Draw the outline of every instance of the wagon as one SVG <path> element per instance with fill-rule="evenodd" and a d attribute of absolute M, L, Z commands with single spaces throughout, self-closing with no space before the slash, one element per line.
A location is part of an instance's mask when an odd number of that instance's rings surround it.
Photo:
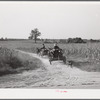
<path fill-rule="evenodd" d="M 60 60 L 64 62 L 65 65 L 66 63 L 66 58 L 63 53 L 62 50 L 63 49 L 59 49 L 57 50 L 50 50 L 48 54 L 50 64 L 52 64 L 52 61 L 56 61 Z"/>

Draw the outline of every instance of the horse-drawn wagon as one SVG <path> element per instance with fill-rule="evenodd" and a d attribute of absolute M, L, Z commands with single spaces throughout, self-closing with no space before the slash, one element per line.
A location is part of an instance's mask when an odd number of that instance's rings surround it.
<path fill-rule="evenodd" d="M 45 49 L 41 49 L 37 48 L 37 54 L 42 57 L 45 56 L 47 56 L 49 59 L 50 64 L 52 64 L 52 61 L 59 61 L 60 60 L 64 62 L 65 65 L 66 63 L 66 57 L 65 57 L 62 49 L 59 49 L 55 50 L 50 48 L 46 49 L 45 47 Z"/>

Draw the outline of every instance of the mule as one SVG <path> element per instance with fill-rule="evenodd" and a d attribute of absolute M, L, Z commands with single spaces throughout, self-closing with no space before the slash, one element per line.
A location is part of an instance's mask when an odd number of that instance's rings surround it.
<path fill-rule="evenodd" d="M 41 49 L 37 48 L 37 53 L 38 55 L 43 57 L 44 55 L 48 55 L 48 52 L 49 50 L 45 48 L 46 49 L 43 49 L 39 48 Z"/>

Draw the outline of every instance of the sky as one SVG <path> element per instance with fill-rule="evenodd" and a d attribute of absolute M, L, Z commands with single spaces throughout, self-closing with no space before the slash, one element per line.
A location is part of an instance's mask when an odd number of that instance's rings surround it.
<path fill-rule="evenodd" d="M 34 28 L 38 28 L 41 33 L 40 39 L 41 38 L 60 39 L 65 39 L 69 38 L 80 37 L 84 39 L 100 39 L 100 2 L 71 2 L 67 1 L 57 2 L 58 1 L 54 2 L 46 1 L 48 2 L 42 1 L 35 2 L 37 1 L 29 2 L 21 2 L 16 1 L 12 2 L 8 1 L 10 2 L 5 1 L 7 2 L 0 2 L 0 37 L 9 38 L 20 38 L 27 39 L 29 35 Z"/>

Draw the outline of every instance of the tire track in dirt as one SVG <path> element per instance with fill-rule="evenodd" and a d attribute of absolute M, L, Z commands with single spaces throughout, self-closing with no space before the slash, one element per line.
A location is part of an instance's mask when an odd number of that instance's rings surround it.
<path fill-rule="evenodd" d="M 28 54 L 31 56 L 29 57 L 34 57 L 39 59 L 46 65 L 44 66 L 46 70 L 41 69 L 41 68 L 34 70 L 26 71 L 22 73 L 18 74 L 13 74 L 5 76 L 0 77 L 0 88 L 58 88 L 56 89 L 60 88 L 69 89 L 67 88 L 74 89 L 72 88 L 82 89 L 87 88 L 85 89 L 90 88 L 96 88 L 100 89 L 100 73 L 98 72 L 89 72 L 81 71 L 81 70 L 74 67 L 72 69 L 70 66 L 66 65 L 65 66 L 62 62 L 58 61 L 54 61 L 52 65 L 49 64 L 49 62 L 48 58 L 44 58 L 40 57 L 39 56 L 35 54 L 22 51 L 18 51 L 26 54 Z"/>

